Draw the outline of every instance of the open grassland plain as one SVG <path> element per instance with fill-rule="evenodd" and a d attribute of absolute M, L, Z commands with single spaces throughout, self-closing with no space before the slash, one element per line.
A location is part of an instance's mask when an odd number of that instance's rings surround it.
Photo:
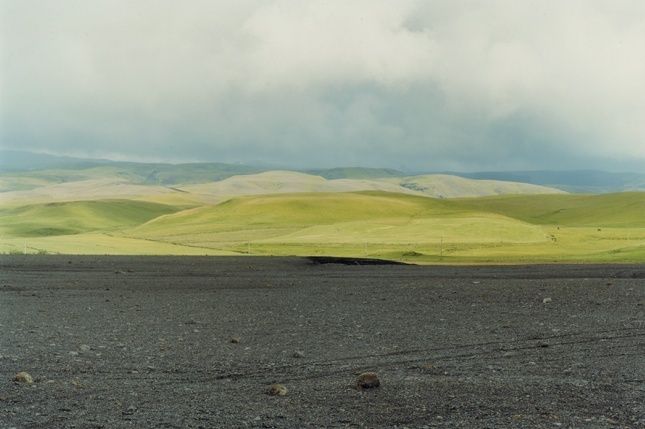
<path fill-rule="evenodd" d="M 359 192 L 320 192 L 238 196 L 211 203 L 200 200 L 158 195 L 143 199 L 118 199 L 38 203 L 0 207 L 0 252 L 8 253 L 228 255 L 313 255 L 371 257 L 419 263 L 634 262 L 645 262 L 645 192 L 592 195 L 562 194 L 489 196 L 473 198 L 439 199 L 424 196 L 376 191 Z"/>
<path fill-rule="evenodd" d="M 2 330 L 0 362 L 0 426 L 21 428 L 224 427 L 349 427 L 554 428 L 642 428 L 645 423 L 645 265 L 416 266 L 406 265 L 362 265 L 365 261 L 294 258 L 216 257 L 109 257 L 48 255 L 5 255 L 0 257 L 0 326 Z M 365 370 L 377 373 L 381 386 L 367 390 L 356 390 L 356 377 Z M 268 396 L 269 387 L 276 382 L 286 387 L 286 396 Z M 11 381 L 20 370 L 30 373 L 32 384 Z"/>

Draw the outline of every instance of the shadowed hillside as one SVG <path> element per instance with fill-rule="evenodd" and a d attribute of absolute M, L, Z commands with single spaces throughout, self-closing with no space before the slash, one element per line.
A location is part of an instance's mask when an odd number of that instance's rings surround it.
<path fill-rule="evenodd" d="M 138 225 L 162 215 L 174 212 L 175 208 L 165 205 L 152 203 L 123 200 L 116 201 L 92 201 L 38 204 L 9 209 L 0 209 L 0 231 L 6 236 L 34 237 L 75 234 L 97 230 L 106 231 Z"/>

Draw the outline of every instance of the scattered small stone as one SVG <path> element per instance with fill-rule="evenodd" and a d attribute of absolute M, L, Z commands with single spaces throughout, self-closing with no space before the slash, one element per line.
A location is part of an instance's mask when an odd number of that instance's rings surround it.
<path fill-rule="evenodd" d="M 240 343 L 241 340 L 240 337 L 231 337 L 230 339 L 230 343 L 236 344 Z"/>
<path fill-rule="evenodd" d="M 91 347 L 89 345 L 83 344 L 81 345 L 79 346 L 81 347 L 79 347 L 81 351 L 86 352 L 90 351 L 91 349 Z"/>
<path fill-rule="evenodd" d="M 293 353 L 293 357 L 296 358 L 303 358 L 305 356 L 303 351 L 297 350 Z"/>
<path fill-rule="evenodd" d="M 33 383 L 33 379 L 31 375 L 29 373 L 25 372 L 19 372 L 15 375 L 14 380 L 15 382 L 20 383 L 31 384 Z"/>
<path fill-rule="evenodd" d="M 130 415 L 134 414 L 137 410 L 137 407 L 130 405 L 121 413 L 124 415 Z"/>
<path fill-rule="evenodd" d="M 544 305 L 545 304 L 552 302 L 552 298 L 548 297 L 546 299 L 545 297 L 542 301 Z"/>
<path fill-rule="evenodd" d="M 288 392 L 288 390 L 284 385 L 280 384 L 272 384 L 269 388 L 267 393 L 272 396 L 285 396 Z"/>
<path fill-rule="evenodd" d="M 376 388 L 380 386 L 380 381 L 377 374 L 373 372 L 364 372 L 359 375 L 356 380 L 356 387 L 359 389 L 367 389 Z"/>

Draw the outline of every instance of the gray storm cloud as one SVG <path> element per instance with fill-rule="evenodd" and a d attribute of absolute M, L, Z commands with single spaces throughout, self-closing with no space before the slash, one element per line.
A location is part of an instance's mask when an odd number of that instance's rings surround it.
<path fill-rule="evenodd" d="M 366 1 L 198 1 L 56 1 L 6 0 L 1 2 L 2 27 L 1 86 L 1 143 L 3 147 L 118 158 L 263 162 L 299 166 L 364 165 L 441 169 L 635 167 L 645 158 L 645 3 L 639 1 Z"/>

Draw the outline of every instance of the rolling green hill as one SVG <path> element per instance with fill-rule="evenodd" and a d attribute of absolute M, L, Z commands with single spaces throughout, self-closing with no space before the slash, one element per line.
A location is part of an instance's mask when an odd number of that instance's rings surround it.
<path fill-rule="evenodd" d="M 230 231 L 236 229 L 262 228 L 295 229 L 305 227 L 355 221 L 364 222 L 374 220 L 385 222 L 401 219 L 410 219 L 417 216 L 426 216 L 450 213 L 454 211 L 450 204 L 440 200 L 396 194 L 379 193 L 323 193 L 272 195 L 234 198 L 218 205 L 187 210 L 153 220 L 135 230 L 138 234 L 162 233 L 166 231 L 198 231 L 206 233 L 214 231 Z M 459 212 L 466 211 L 458 207 Z"/>
<path fill-rule="evenodd" d="M 642 216 L 645 193 L 612 194 L 597 197 L 570 195 L 515 196 L 446 200 L 378 192 L 276 195 L 235 198 L 219 205 L 186 210 L 158 218 L 126 232 L 127 236 L 202 247 L 232 250 L 263 254 L 310 254 L 365 255 L 415 261 L 563 261 L 642 260 L 645 256 L 645 226 Z M 611 207 L 621 208 L 615 214 Z"/>
<path fill-rule="evenodd" d="M 202 204 L 190 206 L 170 205 L 134 200 L 110 200 L 39 204 L 0 209 L 0 251 L 20 251 L 24 246 L 33 251 L 73 253 L 123 253 L 306 255 L 367 256 L 422 263 L 559 262 L 645 262 L 645 193 L 628 193 L 600 195 L 525 195 L 454 199 L 437 199 L 407 194 L 370 191 L 366 192 L 298 193 L 235 197 L 218 204 Z"/>

